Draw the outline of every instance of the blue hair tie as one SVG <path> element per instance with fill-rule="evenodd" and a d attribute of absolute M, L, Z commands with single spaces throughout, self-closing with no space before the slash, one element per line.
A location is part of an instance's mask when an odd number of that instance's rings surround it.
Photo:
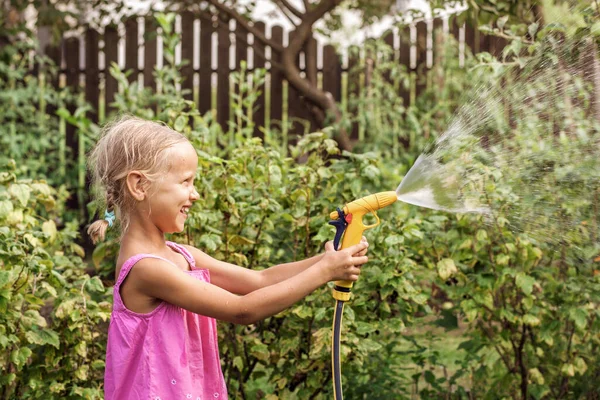
<path fill-rule="evenodd" d="M 108 212 L 110 211 L 106 210 L 105 213 L 104 219 L 108 222 L 110 228 L 111 227 L 112 227 L 114 222 L 116 218 L 114 211 L 115 210 Z"/>

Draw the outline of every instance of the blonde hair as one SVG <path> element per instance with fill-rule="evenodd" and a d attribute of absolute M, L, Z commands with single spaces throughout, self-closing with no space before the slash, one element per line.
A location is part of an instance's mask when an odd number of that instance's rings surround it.
<path fill-rule="evenodd" d="M 126 181 L 129 172 L 136 170 L 140 172 L 145 178 L 144 186 L 148 187 L 162 176 L 170 167 L 167 160 L 169 153 L 168 149 L 174 145 L 188 140 L 185 136 L 160 123 L 146 120 L 131 116 L 122 116 L 105 126 L 96 145 L 89 155 L 88 166 L 92 174 L 92 182 L 93 194 L 98 206 L 97 210 L 102 210 L 102 206 L 113 211 L 120 221 L 121 232 L 123 233 L 128 229 L 130 220 L 130 213 L 136 201 L 129 192 Z M 92 223 L 87 230 L 88 234 L 94 243 L 103 240 L 109 223 L 105 218 Z"/>

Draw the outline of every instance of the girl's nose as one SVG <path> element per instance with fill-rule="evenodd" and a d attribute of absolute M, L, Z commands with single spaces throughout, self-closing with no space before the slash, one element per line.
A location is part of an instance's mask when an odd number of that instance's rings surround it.
<path fill-rule="evenodd" d="M 199 199 L 199 194 L 196 189 L 194 189 L 191 194 L 191 198 L 194 202 L 195 201 Z"/>

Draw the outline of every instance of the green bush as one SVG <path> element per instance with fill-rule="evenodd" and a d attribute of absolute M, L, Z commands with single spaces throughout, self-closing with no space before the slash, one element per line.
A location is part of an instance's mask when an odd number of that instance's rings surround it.
<path fill-rule="evenodd" d="M 84 250 L 76 243 L 79 225 L 68 221 L 63 229 L 58 229 L 57 224 L 64 212 L 64 202 L 68 194 L 65 190 L 57 191 L 42 180 L 18 179 L 15 173 L 18 169 L 14 161 L 0 167 L 0 372 L 0 396 L 6 399 L 34 398 L 38 399 L 101 398 L 101 381 L 103 374 L 106 335 L 105 330 L 110 311 L 110 296 L 98 277 L 91 277 L 86 273 L 87 265 L 83 260 Z"/>

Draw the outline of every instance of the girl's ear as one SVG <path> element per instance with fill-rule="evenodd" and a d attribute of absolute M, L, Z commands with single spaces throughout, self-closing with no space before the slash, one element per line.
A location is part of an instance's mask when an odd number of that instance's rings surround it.
<path fill-rule="evenodd" d="M 143 174 L 138 171 L 130 171 L 127 176 L 126 181 L 128 189 L 133 198 L 139 201 L 143 201 L 146 197 L 147 193 L 145 182 L 145 178 Z"/>

